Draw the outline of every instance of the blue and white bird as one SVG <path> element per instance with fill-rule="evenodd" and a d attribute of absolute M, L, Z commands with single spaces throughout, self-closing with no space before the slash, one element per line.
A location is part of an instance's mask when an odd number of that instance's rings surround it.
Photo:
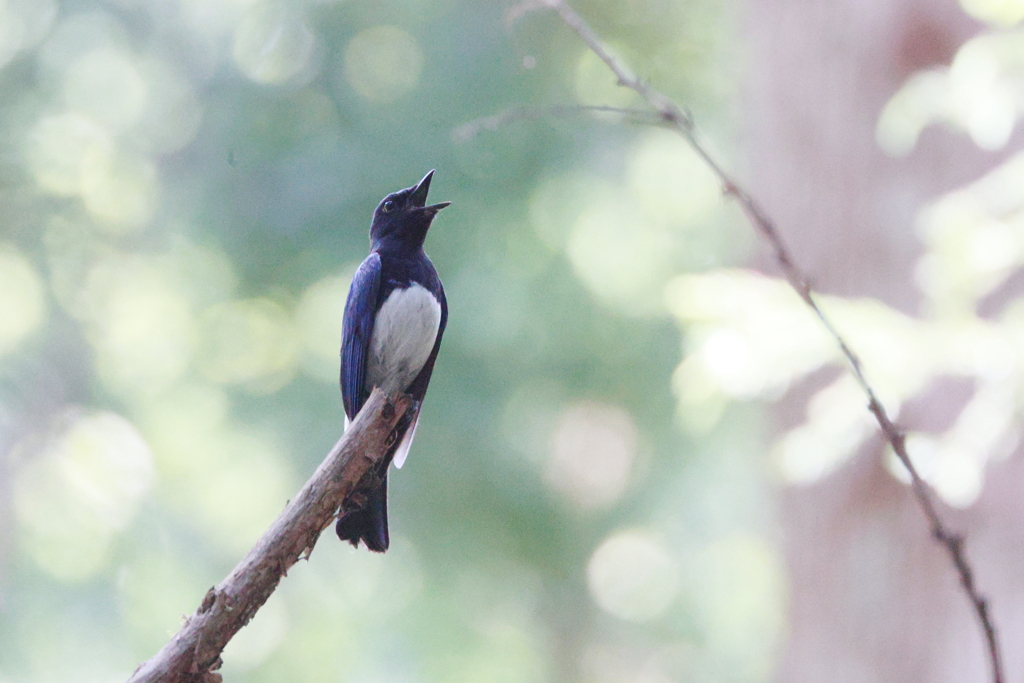
<path fill-rule="evenodd" d="M 346 426 L 359 412 L 375 386 L 388 393 L 403 392 L 412 396 L 416 402 L 400 423 L 398 438 L 383 463 L 380 487 L 370 491 L 363 508 L 343 512 L 335 525 L 339 538 L 357 545 L 361 539 L 371 551 L 385 552 L 389 545 L 387 510 L 387 467 L 392 461 L 398 469 L 403 465 L 416 430 L 420 408 L 428 386 L 447 320 L 447 305 L 441 280 L 423 248 L 426 235 L 436 214 L 451 203 L 445 202 L 427 206 L 426 201 L 433 169 L 415 186 L 390 194 L 381 201 L 374 212 L 370 232 L 371 252 L 356 271 L 348 294 L 343 321 L 340 380 L 346 416 Z"/>

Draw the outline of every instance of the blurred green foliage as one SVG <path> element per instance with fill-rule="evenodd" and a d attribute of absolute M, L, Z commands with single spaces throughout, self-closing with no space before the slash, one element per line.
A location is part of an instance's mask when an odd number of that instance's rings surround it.
<path fill-rule="evenodd" d="M 583 103 L 636 104 L 552 15 L 468 0 L 361 2 L 0 0 L 0 630 L 0 681 L 120 681 L 159 647 L 253 543 L 341 433 L 342 409 L 336 378 L 341 312 L 350 274 L 366 253 L 369 217 L 378 199 L 437 168 L 431 197 L 454 202 L 435 224 L 426 245 L 448 289 L 451 317 L 411 459 L 391 484 L 392 550 L 377 557 L 325 537 L 224 654 L 228 681 L 765 681 L 784 630 L 784 578 L 772 535 L 772 505 L 757 454 L 761 423 L 754 407 L 732 406 L 710 431 L 688 436 L 678 425 L 670 375 L 680 360 L 680 334 L 661 292 L 671 276 L 733 264 L 743 257 L 748 234 L 684 143 L 662 131 L 624 126 L 614 119 L 531 117 L 460 142 L 452 138 L 458 125 L 515 106 Z M 697 113 L 710 139 L 729 140 L 733 75 L 731 19 L 719 2 L 581 2 L 579 8 L 635 68 Z"/>

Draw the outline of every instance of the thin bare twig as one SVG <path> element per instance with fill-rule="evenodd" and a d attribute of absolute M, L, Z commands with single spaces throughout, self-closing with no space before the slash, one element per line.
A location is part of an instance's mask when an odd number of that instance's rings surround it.
<path fill-rule="evenodd" d="M 697 137 L 693 117 L 666 96 L 626 70 L 622 63 L 612 55 L 587 23 L 563 0 L 542 0 L 544 5 L 554 10 L 616 77 L 619 84 L 636 92 L 658 113 L 662 119 L 682 136 L 718 178 L 726 194 L 733 196 L 743 209 L 750 223 L 767 240 L 787 281 L 821 322 L 841 350 L 856 380 L 868 398 L 870 411 L 875 417 L 886 439 L 910 475 L 913 494 L 929 523 L 932 536 L 945 548 L 959 576 L 965 594 L 971 602 L 984 633 L 994 683 L 1003 683 L 1004 677 L 997 635 L 986 598 L 979 593 L 974 581 L 974 572 L 965 554 L 963 536 L 949 530 L 942 521 L 929 488 L 917 471 L 906 449 L 904 434 L 892 421 L 865 375 L 860 359 L 818 304 L 808 279 L 795 263 L 784 243 L 774 222 L 747 191 L 743 189 L 708 152 Z"/>
<path fill-rule="evenodd" d="M 514 107 L 495 115 L 478 118 L 457 127 L 451 135 L 455 142 L 466 142 L 476 137 L 484 130 L 493 131 L 519 120 L 535 119 L 593 113 L 608 113 L 634 119 L 639 119 L 648 124 L 660 122 L 662 117 L 658 113 L 643 109 L 628 108 L 599 105 L 560 105 L 537 107 Z"/>
<path fill-rule="evenodd" d="M 251 619 L 270 596 L 286 573 L 296 562 L 309 556 L 321 532 L 334 518 L 338 510 L 362 494 L 388 449 L 391 432 L 411 403 L 411 398 L 401 394 L 389 397 L 376 388 L 358 415 L 313 475 L 246 556 L 224 581 L 209 590 L 195 613 L 189 617 L 178 633 L 154 656 L 135 671 L 128 683 L 219 683 L 220 655 L 231 638 Z"/>

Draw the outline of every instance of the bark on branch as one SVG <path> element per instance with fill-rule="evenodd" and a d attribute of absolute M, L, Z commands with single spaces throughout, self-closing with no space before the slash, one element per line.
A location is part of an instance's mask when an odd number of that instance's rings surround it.
<path fill-rule="evenodd" d="M 221 665 L 220 655 L 227 643 L 252 618 L 273 592 L 290 567 L 310 554 L 320 534 L 332 521 L 340 508 L 357 499 L 377 475 L 376 471 L 393 439 L 393 429 L 411 404 L 411 399 L 402 393 L 388 397 L 376 388 L 361 411 L 306 484 L 226 579 L 208 591 L 201 604 L 176 635 L 152 658 L 141 665 L 129 679 L 129 683 L 212 683 L 221 679 L 214 671 Z"/>

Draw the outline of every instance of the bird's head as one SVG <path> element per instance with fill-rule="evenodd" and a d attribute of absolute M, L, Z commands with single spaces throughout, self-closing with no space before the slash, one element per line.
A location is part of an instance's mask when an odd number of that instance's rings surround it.
<path fill-rule="evenodd" d="M 431 170 L 414 186 L 390 194 L 379 203 L 374 212 L 370 233 L 371 242 L 376 246 L 387 245 L 415 249 L 422 247 L 428 230 L 435 215 L 442 209 L 448 206 L 450 201 L 426 206 L 427 195 L 434 170 Z"/>

